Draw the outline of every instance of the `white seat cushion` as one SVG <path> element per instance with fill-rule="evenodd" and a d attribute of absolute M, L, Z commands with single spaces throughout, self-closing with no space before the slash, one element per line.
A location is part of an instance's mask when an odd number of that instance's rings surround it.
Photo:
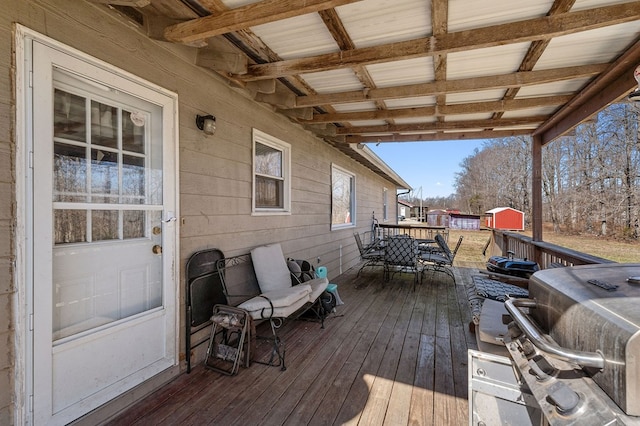
<path fill-rule="evenodd" d="M 251 255 L 253 266 L 260 289 L 262 293 L 291 287 L 291 277 L 280 244 L 274 244 L 263 246 L 251 250 Z"/>
<path fill-rule="evenodd" d="M 269 306 L 269 300 L 274 307 L 282 307 L 290 305 L 296 302 L 300 299 L 304 299 L 309 300 L 309 296 L 311 292 L 311 287 L 305 284 L 291 287 L 287 289 L 276 290 L 264 293 L 259 296 L 256 296 L 242 303 L 239 307 L 246 310 L 251 311 L 259 309 L 265 305 Z"/>
<path fill-rule="evenodd" d="M 311 287 L 311 292 L 309 296 L 309 301 L 312 302 L 316 300 L 326 289 L 329 283 L 328 279 L 326 278 L 318 278 L 311 280 L 305 282 L 304 285 L 307 285 Z M 296 287 L 298 286 L 293 286 Z"/>
<path fill-rule="evenodd" d="M 272 317 L 287 317 L 307 303 L 312 290 L 310 286 L 305 284 L 291 287 L 288 289 L 275 290 L 252 298 L 242 303 L 238 307 L 249 312 L 253 319 L 264 319 Z"/>

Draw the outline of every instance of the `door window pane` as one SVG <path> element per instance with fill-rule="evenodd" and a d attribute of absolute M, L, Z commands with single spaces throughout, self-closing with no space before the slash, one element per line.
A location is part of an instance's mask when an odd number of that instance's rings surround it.
<path fill-rule="evenodd" d="M 85 141 L 87 137 L 86 132 L 86 98 L 57 89 L 54 90 L 54 137 L 75 141 Z"/>
<path fill-rule="evenodd" d="M 123 211 L 123 237 L 126 239 L 137 238 L 141 238 L 145 236 L 145 211 Z"/>
<path fill-rule="evenodd" d="M 68 202 L 81 202 L 86 201 L 86 148 L 83 146 L 77 146 L 61 143 L 54 143 L 54 182 L 53 201 Z"/>
<path fill-rule="evenodd" d="M 74 243 L 87 242 L 87 212 L 84 210 L 54 210 L 54 240 L 55 244 Z"/>
<path fill-rule="evenodd" d="M 122 146 L 123 150 L 138 153 L 144 153 L 145 128 L 145 124 L 147 120 L 146 116 L 147 115 L 137 111 L 133 113 L 122 109 Z"/>
<path fill-rule="evenodd" d="M 144 204 L 145 188 L 145 164 L 144 157 L 140 157 L 128 155 L 123 155 L 123 166 L 122 195 L 123 197 L 122 202 L 133 204 Z"/>
<path fill-rule="evenodd" d="M 100 149 L 91 149 L 91 193 L 103 197 L 92 198 L 92 202 L 118 203 L 119 185 L 119 174 L 118 153 Z"/>
<path fill-rule="evenodd" d="M 112 148 L 117 148 L 118 144 L 118 109 L 114 107 L 95 101 L 91 101 L 91 140 L 93 145 L 99 145 Z"/>
<path fill-rule="evenodd" d="M 119 239 L 119 212 L 110 210 L 95 210 L 91 212 L 92 224 L 92 241 L 111 240 Z"/>

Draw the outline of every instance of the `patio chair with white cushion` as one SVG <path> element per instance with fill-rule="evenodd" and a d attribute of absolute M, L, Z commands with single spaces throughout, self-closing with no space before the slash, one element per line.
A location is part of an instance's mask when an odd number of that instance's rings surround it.
<path fill-rule="evenodd" d="M 280 243 L 254 248 L 249 255 L 242 255 L 231 258 L 222 259 L 219 269 L 224 291 L 230 303 L 240 302 L 237 307 L 248 312 L 253 320 L 268 320 L 271 326 L 273 345 L 272 357 L 266 364 L 281 366 L 282 370 L 286 370 L 284 346 L 277 332 L 286 318 L 296 318 L 305 311 L 320 308 L 319 299 L 321 294 L 326 290 L 328 283 L 328 278 L 317 278 L 301 283 L 291 274 L 281 248 Z M 319 320 L 324 321 L 324 317 L 318 316 Z M 276 356 L 279 361 L 274 364 Z"/>

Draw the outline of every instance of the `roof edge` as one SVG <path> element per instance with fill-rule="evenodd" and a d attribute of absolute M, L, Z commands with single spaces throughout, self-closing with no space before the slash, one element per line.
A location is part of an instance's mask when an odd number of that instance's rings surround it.
<path fill-rule="evenodd" d="M 396 185 L 396 189 L 405 189 L 409 190 L 413 188 L 395 171 L 388 165 L 372 150 L 364 144 L 349 144 L 355 155 L 358 155 L 367 162 L 366 166 L 375 172 L 391 181 Z"/>

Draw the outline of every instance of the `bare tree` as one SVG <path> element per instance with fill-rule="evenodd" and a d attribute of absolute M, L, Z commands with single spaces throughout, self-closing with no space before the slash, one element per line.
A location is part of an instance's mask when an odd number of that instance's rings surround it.
<path fill-rule="evenodd" d="M 569 232 L 638 237 L 638 224 L 640 217 L 637 204 L 640 196 L 640 142 L 638 119 L 640 107 L 627 103 L 611 105 L 592 119 L 576 128 L 573 135 L 561 138 L 544 147 L 542 178 L 544 218 L 552 223 L 555 231 L 559 231 L 563 228 Z M 460 165 L 461 170 L 456 176 L 457 199 L 461 209 L 473 213 L 480 213 L 497 206 L 507 206 L 523 210 L 530 218 L 531 182 L 531 140 L 527 137 L 514 137 L 488 141 L 471 156 L 465 158 Z"/>

